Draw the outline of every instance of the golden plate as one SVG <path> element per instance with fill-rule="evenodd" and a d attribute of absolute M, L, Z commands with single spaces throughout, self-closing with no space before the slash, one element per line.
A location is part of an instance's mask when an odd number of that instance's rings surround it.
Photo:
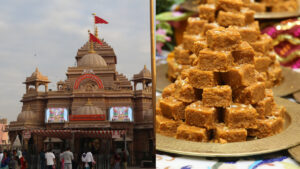
<path fill-rule="evenodd" d="M 299 10 L 295 12 L 259 12 L 255 13 L 254 18 L 259 20 L 266 19 L 285 19 L 292 18 L 300 16 L 300 10 Z"/>
<path fill-rule="evenodd" d="M 300 90 L 300 73 L 297 72 L 292 70 L 291 68 L 284 67 L 280 67 L 282 68 L 282 75 L 284 78 L 283 82 L 278 86 L 276 86 L 272 89 L 274 93 L 275 96 L 286 96 L 295 93 Z"/>
<path fill-rule="evenodd" d="M 286 149 L 300 144 L 300 105 L 281 98 L 275 98 L 276 103 L 286 107 L 287 111 L 285 119 L 285 129 L 279 134 L 261 139 L 254 140 L 243 142 L 239 142 L 223 144 L 215 143 L 208 143 L 194 142 L 176 139 L 172 137 L 169 137 L 158 134 L 156 134 L 156 149 L 160 151 L 177 154 L 184 155 L 196 156 L 215 157 L 238 157 L 245 156 L 262 154 L 274 152 Z"/>
<path fill-rule="evenodd" d="M 299 7 L 298 11 L 292 12 L 259 12 L 255 13 L 254 18 L 259 20 L 266 19 L 282 19 L 296 17 L 300 16 L 300 9 Z M 205 2 L 206 1 L 200 0 L 187 0 L 179 6 L 182 6 L 180 7 L 188 11 L 195 12 L 197 13 L 198 11 L 198 5 L 199 5 Z M 300 6 L 300 0 L 298 0 L 298 6 Z"/>
<path fill-rule="evenodd" d="M 280 67 L 282 68 L 282 74 L 284 78 L 283 82 L 278 86 L 276 86 L 272 89 L 274 93 L 274 96 L 280 96 L 280 97 L 289 95 L 300 91 L 300 73 L 296 72 L 289 68 L 284 67 Z M 167 77 L 167 73 L 168 65 L 166 64 L 161 64 L 156 67 L 157 72 L 156 81 L 157 79 L 156 90 L 161 93 L 165 86 L 169 85 L 171 83 Z M 299 94 L 299 101 L 300 99 L 300 93 Z"/>
<path fill-rule="evenodd" d="M 254 18 L 260 20 L 270 19 L 275 20 L 279 20 L 293 18 L 300 16 L 300 0 L 298 0 L 298 11 L 290 12 L 259 12 L 255 13 Z"/>

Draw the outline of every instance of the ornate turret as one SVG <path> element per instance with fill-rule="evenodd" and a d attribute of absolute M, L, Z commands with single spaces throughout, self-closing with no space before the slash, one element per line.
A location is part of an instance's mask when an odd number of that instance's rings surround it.
<path fill-rule="evenodd" d="M 62 91 L 64 87 L 65 83 L 65 82 L 61 80 L 57 82 L 57 91 Z"/>
<path fill-rule="evenodd" d="M 143 89 L 144 91 L 147 87 L 148 89 L 149 84 L 152 83 L 152 78 L 150 70 L 147 69 L 146 65 L 144 65 L 144 67 L 139 73 L 134 75 L 132 80 L 134 83 L 134 89 L 136 92 L 136 86 L 138 83 L 142 83 L 143 85 Z"/>
<path fill-rule="evenodd" d="M 48 90 L 48 83 L 50 83 L 50 81 L 49 81 L 47 76 L 42 75 L 39 71 L 37 67 L 35 71 L 36 72 L 33 72 L 31 76 L 26 78 L 26 81 L 23 83 L 26 84 L 26 94 L 29 90 L 29 87 L 30 85 L 35 86 L 35 91 L 38 91 L 38 87 L 41 85 L 44 85 L 45 87 L 45 92 L 49 91 Z"/>

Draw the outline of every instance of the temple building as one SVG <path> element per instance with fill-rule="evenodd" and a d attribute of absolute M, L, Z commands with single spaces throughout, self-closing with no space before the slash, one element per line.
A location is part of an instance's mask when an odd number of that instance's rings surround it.
<path fill-rule="evenodd" d="M 6 131 L 7 125 L 7 119 L 5 118 L 0 118 L 0 145 L 2 149 L 6 149 L 4 148 L 8 147 L 9 143 L 8 132 Z"/>
<path fill-rule="evenodd" d="M 76 57 L 76 66 L 68 67 L 65 80 L 57 82 L 57 90 L 48 89 L 49 79 L 37 69 L 25 80 L 26 92 L 21 100 L 23 104 L 22 109 L 19 114 L 16 121 L 11 121 L 8 128 L 10 141 L 12 144 L 18 135 L 25 150 L 34 157 L 42 150 L 51 147 L 56 154 L 60 153 L 66 146 L 70 146 L 75 155 L 75 159 L 80 160 L 82 153 L 91 150 L 99 162 L 97 168 L 106 168 L 102 165 L 108 165 L 109 157 L 115 152 L 119 152 L 124 148 L 129 152 L 129 164 L 134 165 L 139 165 L 141 161 L 153 158 L 154 154 L 153 116 L 152 103 L 152 88 L 151 84 L 152 80 L 151 72 L 144 66 L 141 71 L 133 76 L 130 80 L 123 74 L 116 72 L 117 58 L 112 47 L 102 40 L 102 45 L 94 43 L 90 40 L 78 50 Z M 35 165 L 36 161 L 30 160 L 31 165 Z M 94 33 L 97 37 L 97 28 Z"/>

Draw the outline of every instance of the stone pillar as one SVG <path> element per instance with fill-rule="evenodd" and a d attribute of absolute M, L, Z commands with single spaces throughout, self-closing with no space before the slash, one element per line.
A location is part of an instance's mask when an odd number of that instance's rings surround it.
<path fill-rule="evenodd" d="M 45 92 L 48 92 L 48 84 L 45 84 Z"/>
<path fill-rule="evenodd" d="M 75 134 L 76 133 L 72 132 L 71 146 L 71 151 L 74 152 L 75 150 Z"/>
<path fill-rule="evenodd" d="M 143 80 L 143 91 L 145 88 L 145 80 Z"/>
<path fill-rule="evenodd" d="M 129 143 L 128 148 L 129 155 L 131 156 L 130 160 L 131 158 L 130 163 L 132 165 L 133 165 L 135 161 L 135 155 L 133 149 L 133 140 Z"/>
<path fill-rule="evenodd" d="M 27 139 L 23 138 L 23 146 L 26 151 L 28 151 L 28 143 L 29 139 Z"/>
<path fill-rule="evenodd" d="M 37 83 L 35 83 L 35 91 L 38 91 L 39 84 Z"/>
<path fill-rule="evenodd" d="M 37 135 L 35 135 L 31 134 L 31 136 L 33 139 L 34 149 L 34 153 L 38 153 L 39 151 L 38 142 L 39 144 L 39 139 Z"/>
<path fill-rule="evenodd" d="M 134 80 L 134 91 L 136 91 L 136 88 L 137 84 Z"/>

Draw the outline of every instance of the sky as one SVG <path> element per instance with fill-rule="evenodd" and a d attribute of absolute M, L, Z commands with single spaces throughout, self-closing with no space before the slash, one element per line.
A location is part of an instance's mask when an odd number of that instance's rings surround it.
<path fill-rule="evenodd" d="M 88 39 L 88 32 L 89 28 L 93 33 L 93 13 L 109 22 L 109 24 L 98 24 L 99 37 L 104 39 L 114 50 L 118 60 L 117 71 L 126 75 L 127 78 L 131 79 L 133 75 L 141 71 L 145 64 L 150 71 L 151 65 L 150 30 L 150 12 L 149 0 L 78 0 L 54 0 L 50 1 L 30 0 L 25 1 L 19 0 L 2 1 L 0 8 L 0 111 L 0 117 L 8 118 L 9 121 L 14 121 L 21 110 L 22 103 L 20 101 L 25 91 L 25 86 L 23 83 L 27 77 L 31 75 L 37 66 L 42 74 L 47 76 L 51 82 L 48 88 L 56 90 L 56 82 L 60 80 L 65 80 L 67 68 L 75 65 L 75 58 L 77 51 Z"/>

